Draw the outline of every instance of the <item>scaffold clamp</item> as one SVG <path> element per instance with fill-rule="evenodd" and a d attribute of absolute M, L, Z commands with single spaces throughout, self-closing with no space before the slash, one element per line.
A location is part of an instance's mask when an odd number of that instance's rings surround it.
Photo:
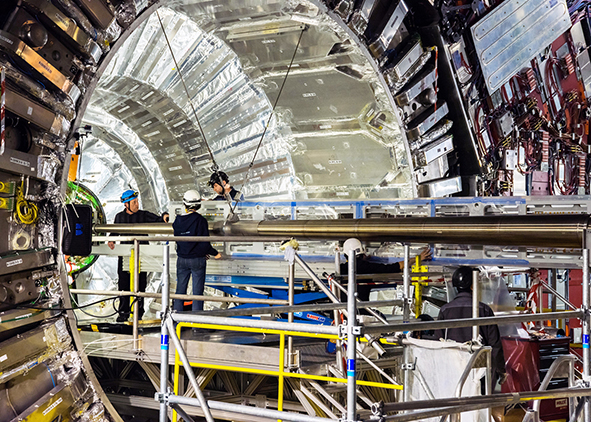
<path fill-rule="evenodd" d="M 341 339 L 346 338 L 349 334 L 349 326 L 345 324 L 341 324 L 338 326 L 339 338 Z M 360 326 L 355 326 L 351 327 L 351 334 L 355 336 L 361 336 L 362 334 L 362 327 Z"/>

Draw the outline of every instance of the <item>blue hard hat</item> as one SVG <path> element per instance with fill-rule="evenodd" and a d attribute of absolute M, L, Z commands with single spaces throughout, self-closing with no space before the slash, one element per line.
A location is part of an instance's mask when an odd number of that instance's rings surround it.
<path fill-rule="evenodd" d="M 132 200 L 138 197 L 138 192 L 134 190 L 130 189 L 128 190 L 126 190 L 121 196 L 121 202 L 124 203 L 130 202 Z"/>

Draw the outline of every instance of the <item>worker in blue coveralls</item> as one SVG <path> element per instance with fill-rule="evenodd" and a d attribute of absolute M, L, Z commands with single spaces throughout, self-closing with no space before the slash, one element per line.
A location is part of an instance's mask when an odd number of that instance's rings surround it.
<path fill-rule="evenodd" d="M 169 218 L 169 213 L 164 213 L 160 216 L 150 212 L 139 209 L 138 191 L 130 189 L 123 192 L 120 199 L 126 209 L 115 215 L 114 224 L 139 224 L 161 222 L 168 222 Z M 118 289 L 121 291 L 130 291 L 130 273 L 123 270 L 123 257 L 120 256 L 118 260 Z M 128 320 L 130 315 L 130 303 L 129 299 L 125 297 L 120 299 L 117 322 L 124 322 Z M 145 292 L 147 284 L 147 272 L 139 272 L 139 278 L 138 291 Z M 144 312 L 143 305 L 143 298 L 137 298 L 138 317 L 142 318 Z M 114 249 L 115 242 L 109 240 L 108 245 L 110 249 Z M 126 241 L 120 244 L 131 244 L 134 242 Z M 146 245 L 149 242 L 139 242 Z"/>
<path fill-rule="evenodd" d="M 176 294 L 187 294 L 188 280 L 192 276 L 193 295 L 203 295 L 205 282 L 206 268 L 206 260 L 211 256 L 218 260 L 223 256 L 212 246 L 210 242 L 177 242 L 177 283 Z M 174 236 L 209 236 L 207 220 L 196 211 L 201 207 L 201 195 L 195 190 L 189 190 L 184 194 L 183 201 L 187 214 L 177 216 L 173 224 Z M 193 300 L 192 311 L 203 311 L 203 301 Z M 173 305 L 175 311 L 183 311 L 183 300 L 175 299 Z"/>

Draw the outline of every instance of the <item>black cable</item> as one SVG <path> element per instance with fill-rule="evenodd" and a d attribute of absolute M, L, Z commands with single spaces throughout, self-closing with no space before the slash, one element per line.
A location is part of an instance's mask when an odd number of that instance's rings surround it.
<path fill-rule="evenodd" d="M 306 25 L 301 32 L 289 65 L 287 69 L 286 73 L 272 109 L 268 120 L 260 139 L 251 162 L 248 167 L 240 191 L 242 191 L 245 185 L 247 184 L 250 171 L 254 164 L 255 160 L 271 121 L 274 115 L 274 112 L 280 98 L 292 66 L 304 32 L 308 29 L 308 26 Z M 237 200 L 236 203 L 230 211 L 230 215 L 233 215 L 236 208 L 238 204 Z"/>
<path fill-rule="evenodd" d="M 55 310 L 64 311 L 75 310 L 88 307 L 104 302 L 113 300 L 124 297 L 135 296 L 133 295 L 118 295 L 112 297 L 100 300 L 95 301 L 87 304 L 82 305 L 77 308 L 72 307 L 68 308 L 46 307 L 37 307 L 25 304 L 20 304 L 15 306 L 15 308 L 37 309 L 40 310 Z M 133 303 L 134 303 L 140 298 L 136 298 Z"/>
<path fill-rule="evenodd" d="M 117 311 L 114 307 L 114 301 L 111 302 L 115 311 L 114 313 L 104 316 L 95 315 L 85 311 L 80 306 L 74 298 L 71 292 L 70 291 L 70 296 L 75 305 L 78 306 L 78 310 L 87 315 L 92 317 L 101 319 L 102 318 L 109 318 L 120 313 Z"/>
<path fill-rule="evenodd" d="M 172 49 L 167 35 L 163 24 L 158 11 L 156 13 L 167 44 L 175 65 L 178 74 L 188 98 L 190 104 L 197 123 L 200 132 L 206 146 L 209 154 L 212 161 L 214 170 L 217 171 L 218 167 L 216 162 L 212 151 L 210 148 L 206 138 L 205 133 L 198 118 L 194 105 L 187 87 L 184 80 Z"/>

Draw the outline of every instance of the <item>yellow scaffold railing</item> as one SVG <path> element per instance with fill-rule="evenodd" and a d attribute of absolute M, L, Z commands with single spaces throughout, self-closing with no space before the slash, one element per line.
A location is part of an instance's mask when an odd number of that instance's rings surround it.
<path fill-rule="evenodd" d="M 187 327 L 251 333 L 262 334 L 274 334 L 280 336 L 279 353 L 279 363 L 277 371 L 225 365 L 210 364 L 195 362 L 189 362 L 192 367 L 238 372 L 258 374 L 259 375 L 278 376 L 278 410 L 283 411 L 283 401 L 284 379 L 286 377 L 341 383 L 347 383 L 347 378 L 340 378 L 325 376 L 288 372 L 284 371 L 285 361 L 285 336 L 306 337 L 319 339 L 336 340 L 340 338 L 336 335 L 303 332 L 283 331 L 281 330 L 209 324 L 186 323 L 180 322 L 176 328 L 176 333 L 180 340 L 181 328 Z M 356 385 L 389 389 L 402 390 L 402 385 L 375 382 L 360 380 L 356 380 Z M 175 349 L 174 386 L 174 394 L 179 395 L 179 384 L 180 368 L 182 364 L 178 353 Z M 176 420 L 176 412 L 173 412 L 173 420 Z M 366 339 L 359 339 L 362 341 Z"/>

